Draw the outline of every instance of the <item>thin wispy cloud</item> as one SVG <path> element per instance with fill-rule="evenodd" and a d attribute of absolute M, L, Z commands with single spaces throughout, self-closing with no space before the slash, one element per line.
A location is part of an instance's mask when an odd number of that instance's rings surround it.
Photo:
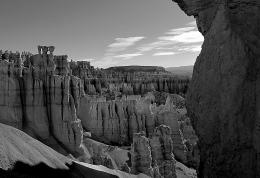
<path fill-rule="evenodd" d="M 144 44 L 137 48 L 139 51 L 146 52 L 154 50 L 161 48 L 165 46 L 168 46 L 173 43 L 169 42 L 170 41 L 163 41 L 159 40 L 161 41 L 151 42 L 153 43 Z"/>
<path fill-rule="evenodd" d="M 196 26 L 197 25 L 195 20 L 187 24 L 189 26 Z"/>
<path fill-rule="evenodd" d="M 91 62 L 97 60 L 93 58 L 85 58 L 83 59 L 77 59 L 77 61 L 87 61 Z"/>
<path fill-rule="evenodd" d="M 142 52 L 147 52 L 152 51 L 154 52 L 153 56 L 161 56 L 165 54 L 165 55 L 173 53 L 175 54 L 184 53 L 191 52 L 189 53 L 197 52 L 201 50 L 201 45 L 204 39 L 204 38 L 201 34 L 196 28 L 196 22 L 194 21 L 185 25 L 184 27 L 171 29 L 168 31 L 162 36 L 157 37 L 157 41 L 139 46 L 137 49 Z M 160 52 L 160 50 L 165 50 L 165 52 Z"/>
<path fill-rule="evenodd" d="M 116 38 L 114 42 L 108 45 L 105 53 L 103 58 L 95 62 L 97 65 L 101 66 L 106 67 L 118 64 L 119 62 L 123 60 L 127 60 L 143 55 L 141 52 L 135 53 L 127 53 L 131 47 L 135 46 L 138 42 L 146 38 L 142 36 L 137 36 L 135 37 L 130 37 L 120 38 Z"/>
<path fill-rule="evenodd" d="M 196 43 L 203 42 L 204 39 L 200 32 L 196 31 L 186 31 L 188 32 L 183 32 L 182 34 L 170 36 L 163 36 L 158 38 L 159 40 L 164 41 L 170 41 L 178 43 Z"/>
<path fill-rule="evenodd" d="M 177 49 L 180 51 L 184 51 L 188 52 L 192 51 L 193 52 L 197 52 L 201 51 L 201 45 L 196 45 L 192 46 L 188 46 Z"/>
<path fill-rule="evenodd" d="M 154 53 L 153 56 L 169 56 L 177 54 L 174 52 L 156 52 L 158 53 Z"/>
<path fill-rule="evenodd" d="M 121 59 L 125 60 L 131 59 L 138 56 L 142 56 L 144 54 L 138 53 L 133 53 L 131 54 L 124 54 L 116 56 L 113 57 L 118 58 L 123 58 Z"/>
<path fill-rule="evenodd" d="M 196 21 L 191 21 L 193 22 L 188 23 L 182 27 L 169 29 L 168 31 L 164 32 L 159 36 L 155 38 L 155 40 L 149 43 L 143 43 L 146 37 L 140 36 L 136 36 L 119 38 L 115 38 L 114 42 L 108 45 L 103 58 L 93 61 L 101 66 L 106 67 L 120 64 L 123 61 L 128 60 L 132 60 L 143 55 L 142 59 L 146 57 L 146 55 L 157 57 L 164 56 L 171 56 L 179 54 L 188 53 L 197 53 L 201 50 L 201 46 L 204 39 L 202 35 L 198 31 L 196 27 Z"/>
<path fill-rule="evenodd" d="M 144 39 L 146 37 L 128 37 L 126 38 L 116 38 L 114 43 L 113 43 L 109 45 L 108 46 L 108 52 L 118 52 L 126 50 L 127 48 L 132 46 L 136 44 L 138 42 Z"/>
<path fill-rule="evenodd" d="M 188 27 L 182 28 L 172 29 L 169 31 L 165 33 L 168 35 L 179 35 L 185 33 L 183 32 L 188 32 L 192 30 L 195 30 L 195 26 L 193 27 Z"/>

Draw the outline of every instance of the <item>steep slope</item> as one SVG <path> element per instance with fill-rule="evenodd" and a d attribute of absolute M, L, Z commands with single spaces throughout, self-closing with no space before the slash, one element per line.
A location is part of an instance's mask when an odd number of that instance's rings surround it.
<path fill-rule="evenodd" d="M 26 134 L 19 130 L 9 126 L 0 123 L 0 177 L 21 177 L 25 176 L 34 177 L 41 177 L 55 175 L 55 176 L 74 177 L 88 177 L 89 174 L 94 176 L 111 178 L 118 177 L 105 171 L 102 171 L 102 168 L 95 168 L 86 166 L 81 166 L 50 148 Z"/>
<path fill-rule="evenodd" d="M 257 0 L 198 0 L 194 1 L 184 0 L 175 0 L 187 15 L 193 15 L 197 21 L 198 28 L 205 38 L 201 53 L 197 59 L 194 69 L 193 76 L 187 98 L 187 107 L 195 129 L 200 141 L 199 148 L 200 146 L 201 156 L 199 172 L 199 177 L 223 178 L 228 177 L 249 178 L 260 177 L 260 116 L 259 112 L 260 108 L 260 55 L 259 51 L 260 47 L 260 2 Z"/>
<path fill-rule="evenodd" d="M 72 160 L 60 154 L 49 147 L 40 142 L 21 131 L 10 126 L 2 124 L 0 124 L 0 177 L 7 178 L 22 178 L 26 177 L 35 178 L 55 177 L 72 178 L 86 178 L 90 177 L 109 178 L 147 178 L 149 177 L 143 174 L 133 175 L 117 170 L 112 170 L 107 168 L 103 166 L 93 165 Z M 178 178 L 184 178 L 182 177 L 193 178 L 195 174 L 194 171 L 177 162 L 177 169 Z M 113 155 L 113 159 L 119 156 L 117 152 L 117 154 Z M 124 154 L 129 154 L 125 149 Z M 122 160 L 126 158 L 120 157 L 122 158 L 116 158 Z M 95 144 L 104 145 L 101 143 L 97 143 Z"/>

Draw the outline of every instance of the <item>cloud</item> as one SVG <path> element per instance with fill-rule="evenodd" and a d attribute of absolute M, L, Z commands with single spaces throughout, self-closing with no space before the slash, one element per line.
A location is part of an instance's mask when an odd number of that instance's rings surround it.
<path fill-rule="evenodd" d="M 170 45 L 169 44 L 169 42 L 165 41 L 157 41 L 155 42 L 142 45 L 136 49 L 140 50 L 139 51 L 145 52 L 157 49 L 162 47 Z"/>
<path fill-rule="evenodd" d="M 184 33 L 195 29 L 195 27 L 183 27 L 185 28 L 180 28 L 172 29 L 165 33 L 168 35 L 179 35 Z"/>
<path fill-rule="evenodd" d="M 120 52 L 125 50 L 129 47 L 133 46 L 134 45 L 138 42 L 144 39 L 146 37 L 129 37 L 125 38 L 116 38 L 115 41 L 117 41 L 113 43 L 109 45 L 108 44 L 108 48 L 107 51 L 110 52 Z"/>
<path fill-rule="evenodd" d="M 163 33 L 150 43 L 142 43 L 136 47 L 136 44 L 147 37 L 139 36 L 127 37 L 119 38 L 115 38 L 115 41 L 109 45 L 108 45 L 103 58 L 93 61 L 95 63 L 99 66 L 107 67 L 119 64 L 124 60 L 132 59 L 139 56 L 146 55 L 146 53 L 151 52 L 153 56 L 167 56 L 179 54 L 184 53 L 196 53 L 200 51 L 202 43 L 204 38 L 198 31 L 196 27 L 196 23 L 197 22 L 193 21 L 188 23 L 182 27 L 170 29 Z"/>
<path fill-rule="evenodd" d="M 104 58 L 94 61 L 91 63 L 95 66 L 97 66 L 105 68 L 111 66 L 115 65 L 117 62 L 111 57 L 104 57 Z"/>
<path fill-rule="evenodd" d="M 89 58 L 86 58 L 82 59 L 77 59 L 77 61 L 87 61 L 91 62 L 96 60 L 97 59 Z"/>
<path fill-rule="evenodd" d="M 187 52 L 196 52 L 200 51 L 203 40 L 204 42 L 204 38 L 201 34 L 196 28 L 196 23 L 197 22 L 193 21 L 180 28 L 176 28 L 168 30 L 163 36 L 159 36 L 156 41 L 142 45 L 137 48 L 140 52 L 145 52 L 154 51 L 154 54 L 159 53 L 160 55 L 160 50 L 162 50 L 166 52 L 172 52 L 176 54 L 182 52 L 182 53 Z"/>
<path fill-rule="evenodd" d="M 193 21 L 188 23 L 187 25 L 190 26 L 196 26 L 197 25 L 195 20 Z"/>
<path fill-rule="evenodd" d="M 125 60 L 131 59 L 135 57 L 136 57 L 144 55 L 140 53 L 133 53 L 131 54 L 125 54 L 114 56 L 114 58 L 123 58 Z"/>
<path fill-rule="evenodd" d="M 158 53 L 154 53 L 153 56 L 167 56 L 174 55 L 177 53 L 173 52 L 156 52 Z"/>
<path fill-rule="evenodd" d="M 200 32 L 196 31 L 186 31 L 188 32 L 184 32 L 180 34 L 171 36 L 163 36 L 158 38 L 159 40 L 164 41 L 170 41 L 178 43 L 194 43 L 203 42 L 204 38 L 201 34 Z"/>
<path fill-rule="evenodd" d="M 181 48 L 178 49 L 178 51 L 189 52 L 197 52 L 201 51 L 201 45 L 195 45 L 193 46 L 185 46 Z"/>

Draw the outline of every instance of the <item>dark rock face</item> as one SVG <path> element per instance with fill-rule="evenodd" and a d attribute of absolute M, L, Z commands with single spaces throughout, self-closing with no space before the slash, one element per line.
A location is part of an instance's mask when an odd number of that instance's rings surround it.
<path fill-rule="evenodd" d="M 200 141 L 199 145 L 201 154 L 199 173 L 199 177 L 209 177 L 213 178 L 222 177 L 236 177 L 247 178 L 260 177 L 260 112 L 260 51 L 260 2 L 256 0 L 198 0 L 194 1 L 184 0 L 175 0 L 186 14 L 195 16 L 199 30 L 204 35 L 205 39 L 201 53 L 197 59 L 194 69 L 193 77 L 187 99 L 187 108 L 195 129 Z"/>

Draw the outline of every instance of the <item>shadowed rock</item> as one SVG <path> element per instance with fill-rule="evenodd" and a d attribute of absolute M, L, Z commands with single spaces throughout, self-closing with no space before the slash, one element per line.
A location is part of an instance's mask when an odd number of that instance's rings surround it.
<path fill-rule="evenodd" d="M 213 178 L 222 177 L 255 178 L 260 176 L 260 116 L 259 112 L 260 108 L 260 51 L 260 2 L 257 0 L 198 0 L 194 1 L 188 0 L 175 0 L 186 14 L 193 15 L 196 19 L 199 31 L 204 35 L 205 39 L 201 52 L 195 64 L 192 81 L 190 87 L 187 99 L 187 104 L 188 112 L 192 120 L 196 132 L 199 138 L 199 145 L 201 153 L 199 172 L 199 177 L 209 177 Z"/>

